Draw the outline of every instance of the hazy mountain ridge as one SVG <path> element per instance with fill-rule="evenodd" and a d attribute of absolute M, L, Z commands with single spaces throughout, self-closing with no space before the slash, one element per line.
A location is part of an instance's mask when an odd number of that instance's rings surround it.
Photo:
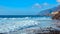
<path fill-rule="evenodd" d="M 60 5 L 56 6 L 58 7 L 54 7 L 46 10 L 40 11 L 38 15 L 46 15 L 52 13 L 50 12 L 60 11 Z"/>

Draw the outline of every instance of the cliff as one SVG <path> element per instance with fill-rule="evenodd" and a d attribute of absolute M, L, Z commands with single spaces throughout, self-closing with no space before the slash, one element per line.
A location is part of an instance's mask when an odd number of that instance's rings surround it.
<path fill-rule="evenodd" d="M 60 12 L 59 10 L 56 14 L 55 11 L 53 14 L 55 15 L 51 18 L 53 19 L 60 20 Z"/>

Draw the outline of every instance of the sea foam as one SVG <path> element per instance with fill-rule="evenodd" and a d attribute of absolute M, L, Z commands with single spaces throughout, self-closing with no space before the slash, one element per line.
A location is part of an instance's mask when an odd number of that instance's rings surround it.
<path fill-rule="evenodd" d="M 51 26 L 51 23 L 49 22 L 49 20 L 52 20 L 51 18 L 48 17 L 48 18 L 47 17 L 37 17 L 36 19 L 35 17 L 32 18 L 31 17 L 24 17 L 24 18 L 0 18 L 0 33 L 4 33 L 4 32 L 18 31 L 18 30 L 26 29 L 26 28 L 31 28 L 31 27 L 41 27 L 42 28 Z M 47 22 L 46 20 L 48 20 Z M 50 25 L 47 25 L 50 24 Z M 49 23 L 48 23 L 49 22 Z"/>

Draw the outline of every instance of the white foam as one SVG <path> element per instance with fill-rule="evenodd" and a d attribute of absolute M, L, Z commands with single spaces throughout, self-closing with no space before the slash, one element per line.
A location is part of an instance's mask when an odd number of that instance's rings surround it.
<path fill-rule="evenodd" d="M 41 17 L 37 18 L 33 18 L 27 17 L 25 18 L 2 18 L 2 22 L 0 19 L 1 24 L 0 22 L 1 25 L 2 23 L 4 24 L 0 26 L 0 32 L 4 32 L 15 31 L 15 29 L 25 28 L 30 26 L 34 26 L 37 25 L 37 26 L 41 23 L 42 26 L 42 23 L 39 21 L 37 20 L 50 20 L 52 19 L 43 17 L 39 18 Z M 2 26 L 2 27 L 1 28 L 1 26 Z"/>

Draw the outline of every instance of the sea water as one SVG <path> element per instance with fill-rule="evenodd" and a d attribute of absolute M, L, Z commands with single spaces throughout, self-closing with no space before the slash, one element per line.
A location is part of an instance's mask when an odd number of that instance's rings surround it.
<path fill-rule="evenodd" d="M 0 18 L 0 33 L 5 33 L 13 32 L 17 31 L 15 32 L 20 31 L 20 33 L 18 34 L 21 34 L 22 31 L 22 33 L 25 32 L 24 34 L 27 32 L 23 31 L 23 30 L 27 29 L 31 28 L 29 29 L 35 28 L 36 29 L 41 28 L 41 29 L 49 27 L 54 27 L 53 22 L 51 18 L 52 17 L 45 17 L 47 16 L 43 17 L 45 16 L 40 17 L 42 16 L 35 17 L 28 16 L 24 17 L 14 18 L 10 18 L 4 17 L 6 18 Z M 12 33 L 10 33 L 10 34 L 11 34 Z"/>

